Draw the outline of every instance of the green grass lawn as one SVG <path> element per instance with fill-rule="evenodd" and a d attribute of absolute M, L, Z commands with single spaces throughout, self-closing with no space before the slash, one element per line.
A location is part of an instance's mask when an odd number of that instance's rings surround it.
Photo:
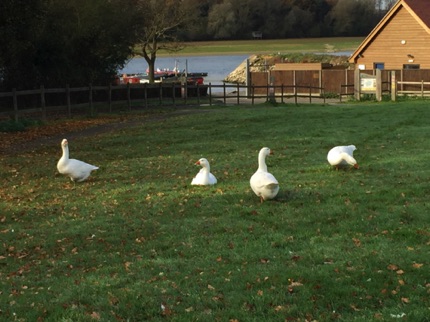
<path fill-rule="evenodd" d="M 314 52 L 323 53 L 330 49 L 334 51 L 354 51 L 360 44 L 363 40 L 363 37 L 337 37 L 333 38 L 316 38 L 294 39 L 259 40 L 225 41 L 213 41 L 193 42 L 185 43 L 184 49 L 174 54 L 175 56 L 182 55 L 211 55 L 234 54 L 273 54 L 279 52 L 283 54 L 290 53 Z M 166 56 L 170 54 L 160 49 L 159 56 Z"/>
<path fill-rule="evenodd" d="M 60 143 L 1 158 L 1 185 L 0 321 L 378 321 L 429 321 L 430 307 L 429 150 L 430 116 L 429 101 L 410 101 L 393 103 L 355 103 L 333 106 L 311 105 L 271 105 L 205 108 L 207 112 L 144 122 L 139 126 L 86 138 L 69 140 L 71 156 L 101 167 L 87 182 L 76 184 L 56 173 L 56 163 L 61 154 Z M 267 159 L 269 170 L 281 183 L 277 200 L 261 203 L 249 187 L 249 179 L 257 167 L 257 153 L 263 145 L 272 148 L 275 154 Z M 326 155 L 332 146 L 349 144 L 358 146 L 354 154 L 361 168 L 335 171 L 327 164 Z M 193 164 L 202 156 L 208 159 L 219 184 L 212 187 L 194 187 L 190 183 L 199 168 Z"/>

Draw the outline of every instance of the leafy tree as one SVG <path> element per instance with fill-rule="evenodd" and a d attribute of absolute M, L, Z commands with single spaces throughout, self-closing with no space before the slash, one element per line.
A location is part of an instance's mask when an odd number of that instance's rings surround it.
<path fill-rule="evenodd" d="M 43 21 L 44 8 L 42 2 L 37 0 L 32 1 L 20 0 L 2 0 L 0 3 L 0 33 L 3 45 L 0 48 L 0 80 L 3 88 L 10 89 L 14 87 L 21 88 L 26 83 L 32 83 L 35 81 L 37 72 L 32 60 L 37 50 L 36 42 L 41 32 L 41 25 Z"/>
<path fill-rule="evenodd" d="M 231 1 L 226 2 L 214 5 L 211 10 L 208 17 L 208 32 L 213 35 L 214 39 L 228 39 L 232 38 L 233 32 L 236 26 L 236 18 L 234 14 Z"/>
<path fill-rule="evenodd" d="M 334 36 L 358 36 L 367 35 L 377 23 L 379 21 L 374 4 L 373 0 L 339 0 L 333 8 L 327 18 L 327 22 L 332 26 Z"/>
<path fill-rule="evenodd" d="M 191 2 L 186 5 L 185 1 L 177 0 L 138 0 L 138 9 L 142 18 L 142 23 L 139 27 L 138 35 L 138 39 L 140 47 L 135 50 L 135 54 L 140 55 L 145 59 L 148 64 L 148 73 L 150 82 L 154 82 L 154 78 L 155 62 L 157 57 L 157 53 L 161 50 L 172 52 L 178 51 L 182 49 L 184 45 L 178 39 L 177 34 L 180 29 L 188 27 L 195 17 L 195 11 L 192 7 Z"/>
<path fill-rule="evenodd" d="M 6 49 L 3 45 L 0 54 L 0 67 L 4 88 L 32 88 L 42 84 L 51 87 L 68 84 L 73 85 L 79 85 L 91 83 L 107 83 L 113 78 L 119 68 L 124 65 L 130 55 L 136 36 L 134 28 L 137 24 L 138 18 L 133 9 L 133 0 L 34 0 L 30 1 L 20 0 L 2 0 L 0 14 L 2 23 L 0 27 L 4 42 L 10 45 Z"/>

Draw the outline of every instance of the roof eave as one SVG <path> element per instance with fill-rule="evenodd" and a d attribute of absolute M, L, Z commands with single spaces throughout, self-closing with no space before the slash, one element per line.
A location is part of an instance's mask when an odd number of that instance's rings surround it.
<path fill-rule="evenodd" d="M 359 46 L 348 59 L 349 63 L 356 63 L 358 57 L 367 46 L 370 42 L 381 29 L 393 15 L 398 9 L 401 5 L 405 5 L 404 4 L 403 0 L 399 0 L 386 14 L 381 20 L 369 34 L 363 41 Z"/>

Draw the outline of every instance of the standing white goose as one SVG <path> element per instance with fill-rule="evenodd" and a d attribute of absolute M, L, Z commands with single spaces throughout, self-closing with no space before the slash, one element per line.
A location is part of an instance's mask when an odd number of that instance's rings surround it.
<path fill-rule="evenodd" d="M 359 168 L 359 166 L 353 156 L 353 152 L 357 149 L 354 145 L 351 145 L 347 146 L 337 146 L 333 148 L 328 152 L 327 159 L 330 165 L 335 166 L 337 170 L 340 167 L 344 167 L 350 165 L 357 169 Z"/>
<path fill-rule="evenodd" d="M 279 189 L 279 183 L 273 175 L 267 171 L 267 166 L 265 160 L 266 156 L 274 153 L 267 147 L 263 147 L 260 151 L 258 157 L 258 170 L 254 173 L 250 179 L 250 185 L 255 194 L 260 197 L 260 201 L 263 202 L 263 201 L 275 198 L 278 193 Z"/>
<path fill-rule="evenodd" d="M 211 173 L 210 172 L 210 165 L 207 159 L 203 158 L 201 158 L 194 164 L 202 166 L 202 168 L 192 180 L 191 185 L 213 185 L 217 183 L 217 180 L 215 176 Z"/>
<path fill-rule="evenodd" d="M 87 179 L 90 175 L 93 170 L 99 169 L 99 167 L 89 164 L 79 160 L 73 159 L 69 159 L 69 152 L 68 143 L 67 139 L 63 139 L 61 143 L 62 151 L 63 151 L 62 156 L 59 160 L 57 164 L 57 168 L 60 173 L 66 175 L 70 177 L 72 181 L 77 182 L 81 182 Z"/>

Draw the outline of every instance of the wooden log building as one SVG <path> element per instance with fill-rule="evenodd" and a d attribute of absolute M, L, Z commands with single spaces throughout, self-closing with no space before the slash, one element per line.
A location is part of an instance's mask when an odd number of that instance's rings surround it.
<path fill-rule="evenodd" d="M 379 69 L 399 70 L 400 69 L 430 69 L 430 0 L 399 0 L 389 11 L 349 58 L 349 62 L 355 64 L 355 68 L 364 70 Z"/>

